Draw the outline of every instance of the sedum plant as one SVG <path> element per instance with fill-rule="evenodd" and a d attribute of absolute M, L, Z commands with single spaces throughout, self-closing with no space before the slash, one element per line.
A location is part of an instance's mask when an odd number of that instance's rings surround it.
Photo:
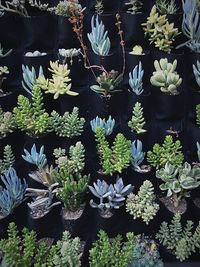
<path fill-rule="evenodd" d="M 32 93 L 32 101 L 31 101 L 26 97 L 22 95 L 18 95 L 18 106 L 13 109 L 14 114 L 17 127 L 23 131 L 30 136 L 35 137 L 39 137 L 44 135 L 48 133 L 49 131 L 50 120 L 49 115 L 45 110 L 44 108 L 42 92 L 38 86 L 34 86 Z"/>
<path fill-rule="evenodd" d="M 156 172 L 156 177 L 162 180 L 162 184 L 160 185 L 160 189 L 163 191 L 167 191 L 167 197 L 171 198 L 173 201 L 175 207 L 179 207 L 180 201 L 184 198 L 190 197 L 190 191 L 200 186 L 200 169 L 197 165 L 192 167 L 189 163 L 186 162 L 181 166 L 177 168 L 173 166 L 168 163 L 162 168 Z"/>
<path fill-rule="evenodd" d="M 102 21 L 100 23 L 99 21 L 99 17 L 97 14 L 96 19 L 94 15 L 91 20 L 91 26 L 92 32 L 87 34 L 89 40 L 93 51 L 96 54 L 101 56 L 105 56 L 109 55 L 111 46 L 111 44 L 110 40 L 108 36 L 108 31 L 105 31 L 105 27 Z"/>
<path fill-rule="evenodd" d="M 4 79 L 5 81 L 7 77 L 6 77 L 9 73 L 9 71 L 7 67 L 8 66 L 0 66 L 0 94 L 3 95 L 4 93 L 2 86 L 4 81 Z"/>
<path fill-rule="evenodd" d="M 115 238 L 109 239 L 108 235 L 102 230 L 100 230 L 98 236 L 98 241 L 94 242 L 92 247 L 89 252 L 89 266 L 92 267 L 102 267 L 106 266 L 119 267 L 127 267 L 131 260 L 135 244 L 135 238 L 134 233 L 127 233 L 127 241 L 123 243 L 123 239 L 121 235 L 117 235 Z"/>
<path fill-rule="evenodd" d="M 144 90 L 143 85 L 143 81 L 142 81 L 144 74 L 144 70 L 142 69 L 142 65 L 140 61 L 138 66 L 137 64 L 134 68 L 132 74 L 130 71 L 129 76 L 129 85 L 132 91 L 130 91 L 136 94 L 136 95 L 140 95 L 142 94 Z"/>
<path fill-rule="evenodd" d="M 74 107 L 71 113 L 67 112 L 65 112 L 63 116 L 59 115 L 56 111 L 53 111 L 51 114 L 51 128 L 56 134 L 57 135 L 61 137 L 73 138 L 74 137 L 80 136 L 83 131 L 83 128 L 85 123 L 85 119 L 83 118 L 79 118 L 79 109 L 76 107 Z"/>
<path fill-rule="evenodd" d="M 159 251 L 158 250 L 158 246 L 155 241 L 146 236 L 145 236 L 140 235 L 136 236 L 136 241 L 133 253 L 133 259 L 130 265 L 127 266 L 129 267 L 164 267 L 163 261 L 161 260 Z"/>
<path fill-rule="evenodd" d="M 22 179 L 18 178 L 17 174 L 14 168 L 10 167 L 7 171 L 3 172 L 5 173 L 0 177 L 1 181 L 4 185 L 4 187 L 0 186 L 0 219 L 2 219 L 6 217 L 12 213 L 14 209 L 20 205 L 23 201 L 24 199 L 27 186 L 25 179 L 21 180 Z"/>
<path fill-rule="evenodd" d="M 200 125 L 200 105 L 199 103 L 196 107 L 196 122 L 199 127 Z"/>
<path fill-rule="evenodd" d="M 154 5 L 151 10 L 149 17 L 147 18 L 147 22 L 146 22 L 142 24 L 144 32 L 145 32 L 145 37 L 148 37 L 151 44 L 154 43 L 155 47 L 162 51 L 169 53 L 170 53 L 173 47 L 173 43 L 175 39 L 180 33 L 178 32 L 178 28 L 174 28 L 174 23 L 169 23 L 167 18 L 166 15 L 159 15 L 158 11 L 157 10 L 156 5 Z"/>
<path fill-rule="evenodd" d="M 140 218 L 148 225 L 151 220 L 155 217 L 159 209 L 159 204 L 155 203 L 155 199 L 156 197 L 154 192 L 154 188 L 152 184 L 149 180 L 145 180 L 139 190 L 137 195 L 136 195 L 132 193 L 128 196 L 126 203 L 126 211 L 133 216 L 134 219 Z"/>
<path fill-rule="evenodd" d="M 8 56 L 12 53 L 13 50 L 11 49 L 6 52 L 4 52 L 4 48 L 2 46 L 0 42 L 0 58 L 4 58 Z"/>
<path fill-rule="evenodd" d="M 126 196 L 132 192 L 133 188 L 134 187 L 130 184 L 126 186 L 125 187 L 122 178 L 118 177 L 115 184 L 113 186 L 112 184 L 108 185 L 104 180 L 102 181 L 98 179 L 96 184 L 94 181 L 93 186 L 88 186 L 90 191 L 95 197 L 99 199 L 99 203 L 94 202 L 93 198 L 90 201 L 90 205 L 91 207 L 99 210 L 101 216 L 104 217 L 108 217 L 112 216 L 112 213 L 113 209 L 118 209 L 122 206 L 123 206 L 125 199 Z"/>
<path fill-rule="evenodd" d="M 96 131 L 99 127 L 100 128 L 104 130 L 104 134 L 107 136 L 111 135 L 113 132 L 113 130 L 115 126 L 115 119 L 112 119 L 110 115 L 108 119 L 109 120 L 102 119 L 97 116 L 96 118 L 90 121 L 90 125 L 93 132 L 96 133 Z"/>
<path fill-rule="evenodd" d="M 13 132 L 16 128 L 16 126 L 14 117 L 12 113 L 8 111 L 4 113 L 2 109 L 0 105 L 0 139 L 4 138 L 9 134 Z"/>
<path fill-rule="evenodd" d="M 35 231 L 30 231 L 25 227 L 20 233 L 14 222 L 11 222 L 8 227 L 7 234 L 7 239 L 0 239 L 0 251 L 1 257 L 0 255 L 1 266 L 18 267 L 51 267 L 55 266 L 52 263 L 55 256 L 57 252 L 56 246 L 50 247 L 46 240 L 37 241 L 37 235 Z"/>
<path fill-rule="evenodd" d="M 175 167 L 180 167 L 183 162 L 184 156 L 181 150 L 182 148 L 180 141 L 178 140 L 174 142 L 172 136 L 168 135 L 169 136 L 166 136 L 164 141 L 163 144 L 155 144 L 153 147 L 153 151 L 148 151 L 147 154 L 147 159 L 150 164 L 154 167 L 157 168 L 164 167 L 166 163 L 168 163 Z"/>
<path fill-rule="evenodd" d="M 4 148 L 3 154 L 3 158 L 1 159 L 0 160 L 0 175 L 1 175 L 8 169 L 14 165 L 15 161 L 15 157 L 13 153 L 12 149 L 10 145 L 6 145 Z"/>
<path fill-rule="evenodd" d="M 163 14 L 172 15 L 177 13 L 179 8 L 177 6 L 175 0 L 156 0 L 156 7 L 160 14 Z"/>
<path fill-rule="evenodd" d="M 133 15 L 134 15 L 138 13 L 140 13 L 140 11 L 143 5 L 142 1 L 138 0 L 130 0 L 124 4 L 128 6 L 127 14 L 128 13 L 129 13 Z"/>
<path fill-rule="evenodd" d="M 160 59 L 160 61 L 155 60 L 154 63 L 155 71 L 154 71 L 150 81 L 153 86 L 160 87 L 161 92 L 172 95 L 176 95 L 180 93 L 179 92 L 177 89 L 181 84 L 182 82 L 182 78 L 177 74 L 176 70 L 177 64 L 177 60 L 174 60 L 173 63 L 169 63 L 167 58 L 163 59 Z"/>
<path fill-rule="evenodd" d="M 114 141 L 112 146 L 110 147 L 108 142 L 105 137 L 104 130 L 100 128 L 97 128 L 95 136 L 97 143 L 97 151 L 100 158 L 100 161 L 102 168 L 103 173 L 108 175 L 112 175 L 116 172 L 120 173 L 129 166 L 131 157 L 131 150 L 130 152 L 131 145 L 131 141 L 127 140 L 122 133 L 118 133 Z"/>
<path fill-rule="evenodd" d="M 145 131 L 144 127 L 146 123 L 143 116 L 143 108 L 139 102 L 136 102 L 135 106 L 133 107 L 132 116 L 131 120 L 128 122 L 128 126 L 131 130 L 131 131 L 136 133 L 138 134 L 142 134 L 146 132 L 146 129 Z"/>
<path fill-rule="evenodd" d="M 187 220 L 186 225 L 184 226 L 182 225 L 181 220 L 181 215 L 178 213 L 174 215 L 174 216 L 170 223 L 168 223 L 164 221 L 161 225 L 156 237 L 163 246 L 170 251 L 172 251 L 175 255 L 178 260 L 182 262 L 183 261 L 187 260 L 190 256 L 198 250 L 199 252 L 200 242 L 200 222 L 198 225 L 195 230 L 194 228 L 194 224 L 191 220 Z"/>
<path fill-rule="evenodd" d="M 101 96 L 108 97 L 108 98 L 110 97 L 114 94 L 123 91 L 117 86 L 119 86 L 123 79 L 123 75 L 122 74 L 118 74 L 118 71 L 112 70 L 109 72 L 103 71 L 102 74 L 101 74 L 98 76 L 96 82 L 97 80 L 98 85 L 93 85 L 89 88 L 93 91 L 97 93 Z"/>
<path fill-rule="evenodd" d="M 67 64 L 63 65 L 58 63 L 58 61 L 54 62 L 50 61 L 50 66 L 49 70 L 52 74 L 52 78 L 47 80 L 44 76 L 40 76 L 37 80 L 37 84 L 41 89 L 45 91 L 45 93 L 49 93 L 54 95 L 54 99 L 57 99 L 60 95 L 64 95 L 66 94 L 70 96 L 76 96 L 79 94 L 71 90 L 71 86 L 72 86 L 71 82 L 71 78 L 69 77 L 70 71 Z"/>

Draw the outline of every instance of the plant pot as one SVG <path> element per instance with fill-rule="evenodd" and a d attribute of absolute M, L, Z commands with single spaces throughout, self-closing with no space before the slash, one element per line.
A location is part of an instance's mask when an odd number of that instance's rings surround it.
<path fill-rule="evenodd" d="M 184 117 L 185 112 L 185 108 L 184 104 L 185 98 L 184 92 L 181 92 L 177 95 L 169 95 L 160 91 L 156 94 L 155 99 L 155 118 L 158 120 L 169 120 L 173 121 L 183 119 Z M 159 90 L 161 89 L 157 88 L 155 89 Z"/>
<path fill-rule="evenodd" d="M 56 43 L 57 25 L 57 17 L 50 14 L 46 14 L 44 15 L 36 16 L 25 18 L 24 19 L 24 46 L 26 49 L 37 50 L 41 49 L 43 50 L 45 49 L 50 50 L 54 48 Z"/>
<path fill-rule="evenodd" d="M 84 61 L 82 56 L 77 56 L 70 58 L 65 58 L 61 56 L 59 56 L 59 60 L 61 64 L 67 64 L 69 69 L 70 69 L 70 73 L 69 75 L 71 79 L 72 84 L 72 88 L 74 87 L 83 86 L 87 86 L 88 82 L 88 71 L 90 70 L 86 70 L 84 66 Z"/>
<path fill-rule="evenodd" d="M 23 34 L 23 18 L 17 15 L 16 16 L 12 14 L 4 14 L 4 15 L 0 17 L 0 28 L 1 44 L 3 47 L 4 48 L 19 48 L 22 46 Z"/>
<path fill-rule="evenodd" d="M 149 84 L 150 78 L 152 74 L 153 70 L 153 68 L 152 64 L 149 64 L 151 57 L 150 51 L 144 51 L 144 54 L 140 55 L 138 55 L 130 54 L 131 50 L 126 50 L 126 65 L 124 79 L 124 84 L 127 85 L 129 84 L 129 73 L 132 72 L 136 65 L 140 65 L 139 64 L 140 61 L 142 65 L 142 68 L 144 71 L 143 81 L 145 89 Z"/>
<path fill-rule="evenodd" d="M 102 5 L 103 3 L 103 12 L 117 12 L 119 9 L 120 5 L 120 1 L 112 0 L 109 1 L 103 0 L 102 3 L 103 1 Z M 96 0 L 88 0 L 88 9 L 93 12 L 95 12 L 95 8 Z"/>
<path fill-rule="evenodd" d="M 147 15 L 142 13 L 140 13 L 133 15 L 129 13 L 123 12 L 121 16 L 122 22 L 122 28 L 124 35 L 124 39 L 126 48 L 128 48 L 132 49 L 135 45 L 142 44 L 143 48 L 148 46 L 148 41 L 145 37 L 144 39 L 144 32 L 141 25 L 143 23 L 146 21 Z"/>

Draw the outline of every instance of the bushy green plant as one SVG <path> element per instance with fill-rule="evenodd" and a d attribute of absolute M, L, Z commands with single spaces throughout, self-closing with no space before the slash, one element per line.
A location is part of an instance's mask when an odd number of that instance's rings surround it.
<path fill-rule="evenodd" d="M 154 193 L 154 188 L 151 182 L 147 180 L 142 184 L 142 185 L 139 190 L 137 195 L 136 195 L 132 193 L 128 196 L 126 203 L 126 211 L 130 213 L 133 217 L 135 219 L 140 218 L 148 225 L 151 220 L 155 217 L 159 209 L 159 205 L 155 203 L 155 199 L 156 197 Z"/>
<path fill-rule="evenodd" d="M 0 105 L 0 139 L 1 139 L 5 137 L 10 133 L 11 133 L 15 130 L 16 126 L 14 117 L 12 113 L 8 111 L 4 113 L 2 109 Z"/>
<path fill-rule="evenodd" d="M 89 252 L 89 263 L 90 267 L 103 267 L 107 266 L 118 267 L 127 267 L 131 260 L 135 244 L 135 238 L 134 233 L 128 233 L 127 236 L 127 241 L 123 243 L 123 240 L 121 235 L 119 235 L 111 240 L 109 238 L 107 234 L 102 230 L 101 229 L 98 235 L 98 239 L 93 245 Z"/>
<path fill-rule="evenodd" d="M 56 134 L 57 135 L 61 137 L 73 138 L 74 137 L 80 136 L 83 131 L 83 127 L 85 122 L 85 119 L 83 118 L 79 118 L 79 109 L 76 107 L 74 107 L 71 113 L 69 112 L 65 112 L 63 116 L 59 115 L 56 111 L 53 111 L 51 114 L 51 127 L 52 129 Z"/>
<path fill-rule="evenodd" d="M 145 37 L 148 37 L 151 44 L 154 43 L 155 47 L 162 51 L 169 53 L 170 53 L 172 48 L 173 48 L 173 43 L 175 39 L 180 33 L 178 32 L 178 28 L 174 28 L 174 23 L 169 23 L 167 18 L 166 15 L 159 15 L 159 14 L 157 10 L 156 5 L 154 5 L 151 10 L 150 15 L 147 19 L 147 22 L 142 24 L 144 32 L 145 32 Z"/>
<path fill-rule="evenodd" d="M 156 0 L 156 6 L 159 12 L 159 13 L 164 14 L 170 15 L 172 14 L 176 14 L 178 10 L 178 8 L 176 4 L 175 0 Z"/>
<path fill-rule="evenodd" d="M 6 145 L 4 148 L 3 155 L 3 157 L 4 158 L 0 159 L 0 175 L 1 175 L 8 169 L 13 166 L 13 165 L 15 161 L 15 157 L 13 153 L 12 149 L 10 145 Z"/>
<path fill-rule="evenodd" d="M 49 70 L 52 74 L 52 78 L 47 80 L 44 76 L 40 76 L 37 80 L 37 84 L 41 89 L 45 91 L 45 93 L 49 93 L 54 95 L 54 99 L 57 99 L 60 95 L 64 95 L 66 94 L 72 96 L 76 96 L 79 94 L 70 90 L 72 85 L 71 82 L 71 78 L 69 77 L 70 71 L 67 64 L 63 65 L 58 63 L 58 61 L 54 62 L 50 61 L 50 66 Z"/>
<path fill-rule="evenodd" d="M 169 136 L 166 136 L 164 141 L 163 144 L 155 144 L 153 147 L 153 151 L 148 151 L 147 154 L 147 159 L 148 161 L 152 166 L 157 168 L 164 167 L 166 163 L 168 163 L 175 167 L 181 166 L 181 165 L 183 162 L 184 156 L 181 150 L 182 148 L 180 141 L 178 140 L 174 142 L 172 136 L 168 135 Z"/>
<path fill-rule="evenodd" d="M 199 252 L 200 242 L 200 221 L 199 223 L 195 230 L 194 229 L 194 223 L 190 220 L 188 220 L 184 228 L 181 223 L 181 215 L 177 213 L 178 214 L 175 214 L 171 222 L 170 223 L 164 222 L 163 221 L 161 225 L 159 231 L 156 236 L 160 243 L 170 251 L 174 252 L 178 260 L 182 261 L 186 260 L 190 257 L 192 253 L 194 253 L 198 250 Z"/>
<path fill-rule="evenodd" d="M 179 92 L 177 89 L 181 84 L 182 82 L 182 78 L 177 74 L 176 70 L 177 64 L 177 60 L 174 60 L 173 63 L 169 63 L 167 58 L 163 59 L 163 58 L 159 61 L 155 60 L 154 63 L 155 71 L 154 71 L 150 81 L 153 86 L 160 87 L 161 92 L 172 95 L 176 95 L 180 93 Z"/>
<path fill-rule="evenodd" d="M 56 251 L 55 247 L 49 248 L 47 244 L 42 240 L 38 245 L 37 238 L 37 234 L 33 231 L 29 231 L 28 229 L 24 228 L 21 233 L 17 230 L 17 226 L 13 222 L 8 225 L 8 239 L 0 239 L 0 254 L 1 266 L 10 267 L 52 267 L 55 265 L 52 265 L 53 259 L 57 251 Z"/>
<path fill-rule="evenodd" d="M 34 87 L 32 93 L 32 101 L 31 101 L 26 97 L 22 95 L 18 95 L 18 106 L 13 109 L 13 112 L 15 116 L 15 119 L 17 127 L 23 131 L 25 131 L 29 136 L 36 137 L 42 136 L 48 133 L 49 131 L 50 120 L 49 115 L 45 110 L 44 108 L 43 99 L 42 93 L 39 87 L 35 86 Z"/>
<path fill-rule="evenodd" d="M 97 151 L 100 158 L 100 162 L 102 167 L 102 171 L 106 174 L 112 175 L 116 172 L 117 172 L 121 173 L 123 170 L 129 166 L 131 158 L 131 141 L 127 140 L 122 133 L 118 133 L 114 141 L 112 146 L 110 148 L 108 141 L 107 142 L 104 132 L 105 131 L 101 128 L 97 128 L 95 136 L 96 137 L 97 145 Z"/>
<path fill-rule="evenodd" d="M 131 121 L 128 122 L 128 126 L 130 127 L 132 132 L 136 132 L 137 134 L 141 134 L 146 132 L 146 129 L 145 131 L 144 127 L 146 123 L 143 116 L 143 108 L 139 102 L 136 102 L 135 106 L 133 108 Z"/>
<path fill-rule="evenodd" d="M 179 206 L 180 202 L 183 198 L 190 197 L 190 191 L 200 186 L 200 168 L 197 166 L 191 166 L 187 161 L 184 165 L 177 168 L 167 163 L 166 164 L 164 168 L 162 168 L 156 172 L 156 177 L 162 180 L 163 183 L 159 186 L 162 191 L 167 191 L 167 197 L 169 197 L 173 199 L 174 206 L 177 207 Z"/>

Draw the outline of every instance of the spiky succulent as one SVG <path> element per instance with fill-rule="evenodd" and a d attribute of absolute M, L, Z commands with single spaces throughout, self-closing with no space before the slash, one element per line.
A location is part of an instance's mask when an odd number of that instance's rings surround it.
<path fill-rule="evenodd" d="M 97 116 L 96 118 L 90 121 L 90 125 L 92 129 L 93 132 L 96 133 L 97 128 L 101 128 L 103 129 L 106 136 L 111 135 L 113 131 L 115 124 L 115 119 L 112 119 L 110 115 L 108 119 L 109 120 L 102 119 Z"/>
<path fill-rule="evenodd" d="M 143 146 L 141 141 L 137 139 L 138 140 L 134 140 L 131 145 L 131 164 L 134 170 L 140 172 L 142 172 L 141 167 L 139 166 L 143 161 L 145 156 L 145 152 L 143 152 L 143 147 L 141 146 Z"/>
<path fill-rule="evenodd" d="M 36 146 L 34 143 L 31 149 L 31 153 L 26 149 L 24 149 L 24 151 L 25 155 L 22 155 L 22 158 L 26 161 L 37 166 L 39 169 L 44 168 L 47 164 L 47 159 L 45 154 L 44 153 L 44 146 L 41 147 L 39 151 L 40 152 L 37 152 L 36 147 Z"/>
<path fill-rule="evenodd" d="M 177 6 L 175 0 L 156 0 L 156 6 L 160 14 L 168 14 L 166 15 L 176 14 L 179 8 Z"/>
<path fill-rule="evenodd" d="M 134 68 L 132 74 L 130 71 L 129 76 L 129 85 L 131 88 L 132 92 L 136 94 L 137 95 L 141 95 L 144 90 L 143 85 L 143 81 L 142 81 L 144 73 L 144 70 L 142 69 L 142 65 L 140 61 L 138 66 L 137 64 Z"/>

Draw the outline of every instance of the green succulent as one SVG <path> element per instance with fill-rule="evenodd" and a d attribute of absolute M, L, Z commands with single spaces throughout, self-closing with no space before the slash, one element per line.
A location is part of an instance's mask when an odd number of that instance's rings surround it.
<path fill-rule="evenodd" d="M 128 6 L 127 14 L 128 13 L 129 13 L 133 15 L 139 13 L 140 13 L 140 11 L 143 5 L 142 1 L 138 0 L 130 0 L 124 4 Z"/>
<path fill-rule="evenodd" d="M 168 14 L 166 15 L 176 14 L 179 8 L 177 6 L 175 2 L 175 0 L 156 0 L 156 6 L 158 10 L 161 14 Z"/>
<path fill-rule="evenodd" d="M 15 157 L 13 153 L 12 149 L 10 145 L 6 145 L 4 148 L 3 154 L 3 158 L 1 159 L 0 160 L 0 175 L 1 175 L 7 170 L 14 165 L 15 161 Z"/>
<path fill-rule="evenodd" d="M 180 33 L 178 32 L 178 28 L 174 28 L 174 23 L 169 23 L 167 18 L 166 15 L 159 15 L 159 14 L 157 10 L 156 5 L 154 5 L 151 10 L 150 15 L 147 19 L 147 22 L 142 24 L 144 32 L 145 32 L 145 37 L 148 37 L 151 44 L 154 43 L 155 47 L 162 51 L 169 53 L 170 53 L 172 48 L 173 48 L 173 43 L 175 39 Z"/>
<path fill-rule="evenodd" d="M 5 137 L 10 133 L 11 133 L 15 130 L 16 126 L 14 117 L 12 113 L 8 111 L 9 112 L 3 112 L 2 108 L 1 107 L 0 105 L 0 139 L 4 138 Z"/>
<path fill-rule="evenodd" d="M 95 3 L 95 7 L 94 5 L 95 9 L 95 13 L 99 15 L 103 13 L 104 11 L 104 5 L 103 0 L 96 0 Z"/>
<path fill-rule="evenodd" d="M 9 71 L 7 66 L 0 66 L 0 93 L 3 94 L 3 88 L 2 90 L 3 81 L 6 80 L 7 77 L 5 76 L 9 74 Z"/>
<path fill-rule="evenodd" d="M 153 86 L 160 87 L 160 90 L 165 93 L 172 95 L 176 95 L 180 93 L 177 90 L 177 88 L 181 85 L 182 81 L 182 78 L 177 74 L 176 70 L 177 64 L 177 60 L 173 60 L 175 61 L 173 63 L 169 63 L 166 57 L 165 59 L 161 59 L 160 61 L 155 60 L 154 63 L 155 71 L 154 71 L 150 81 Z"/>
<path fill-rule="evenodd" d="M 135 106 L 133 108 L 131 121 L 128 122 L 128 126 L 130 127 L 132 132 L 136 132 L 137 134 L 141 134 L 146 132 L 146 129 L 145 131 L 144 127 L 146 123 L 143 116 L 143 108 L 139 102 L 136 102 Z"/>
<path fill-rule="evenodd" d="M 131 54 L 138 55 L 142 55 L 143 54 L 143 50 L 142 46 L 138 45 L 135 45 L 132 50 L 131 53 Z"/>
<path fill-rule="evenodd" d="M 175 167 L 180 167 L 183 162 L 184 156 L 181 150 L 182 148 L 180 141 L 178 140 L 174 142 L 172 136 L 168 135 L 169 136 L 166 136 L 164 141 L 162 145 L 158 144 L 155 144 L 153 147 L 153 151 L 148 151 L 147 154 L 147 159 L 148 161 L 152 166 L 157 168 L 164 167 L 166 163 L 168 163 Z"/>

